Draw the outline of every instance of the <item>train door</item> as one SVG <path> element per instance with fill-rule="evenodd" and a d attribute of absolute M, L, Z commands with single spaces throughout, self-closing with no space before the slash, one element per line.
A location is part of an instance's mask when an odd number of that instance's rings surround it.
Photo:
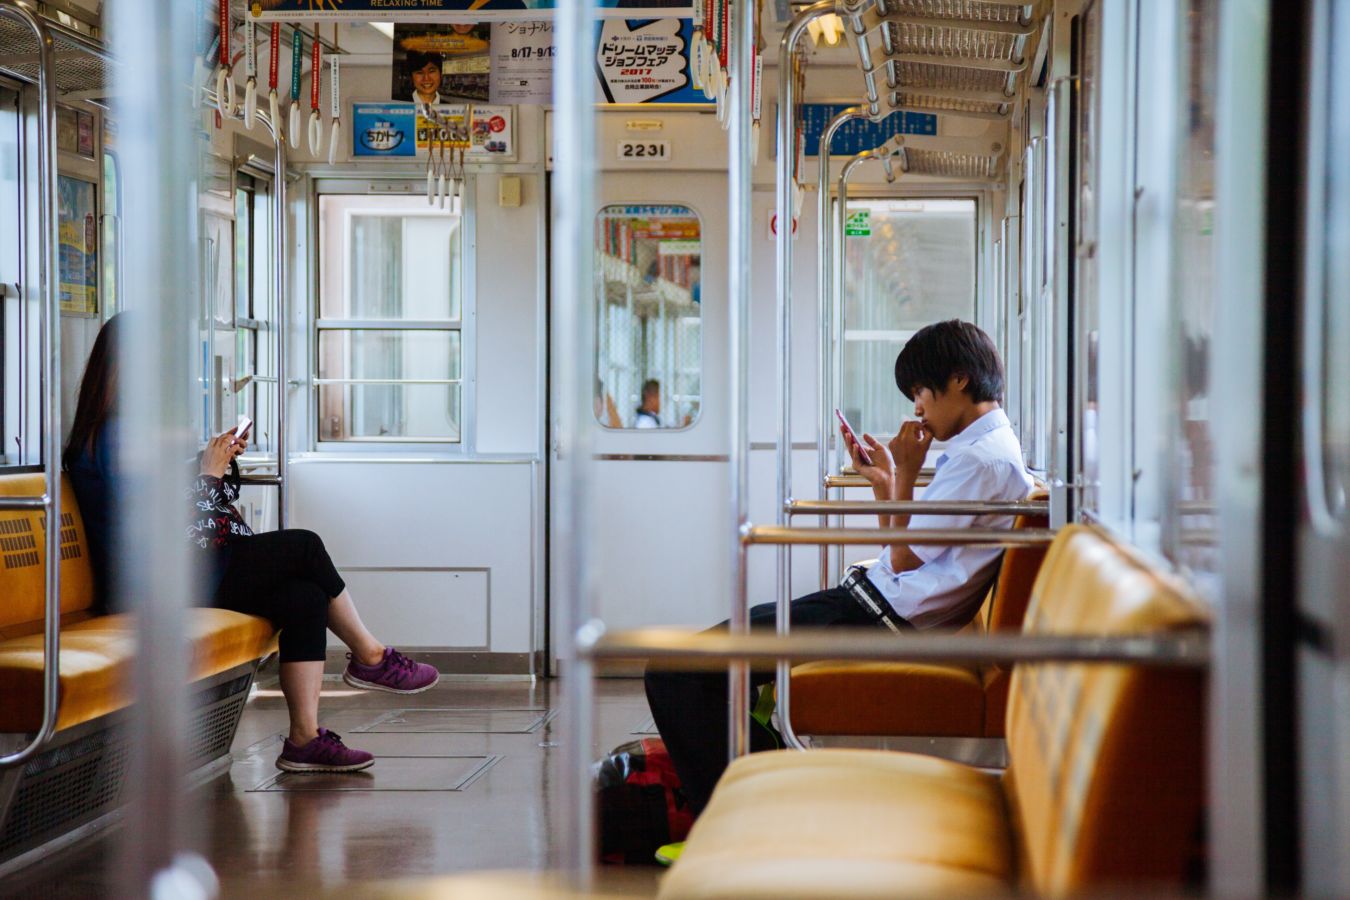
<path fill-rule="evenodd" d="M 596 612 L 611 629 L 664 624 L 704 625 L 725 618 L 729 557 L 725 532 L 706 526 L 724 516 L 728 487 L 726 243 L 726 177 L 714 172 L 673 173 L 663 170 L 605 172 L 597 183 L 595 286 L 596 344 L 592 483 L 595 561 L 601 590 Z M 553 353 L 552 491 L 564 490 L 559 464 L 557 403 L 559 352 Z"/>
<path fill-rule="evenodd" d="M 1350 890 L 1350 755 L 1350 506 L 1350 303 L 1350 163 L 1344 151 L 1350 136 L 1350 59 L 1332 50 L 1350 40 L 1350 11 L 1342 4 L 1322 2 L 1313 5 L 1315 21 L 1310 29 L 1308 161 L 1304 255 L 1303 461 L 1301 466 L 1305 515 L 1300 536 L 1298 676 L 1303 889 L 1311 896 L 1345 896 Z"/>

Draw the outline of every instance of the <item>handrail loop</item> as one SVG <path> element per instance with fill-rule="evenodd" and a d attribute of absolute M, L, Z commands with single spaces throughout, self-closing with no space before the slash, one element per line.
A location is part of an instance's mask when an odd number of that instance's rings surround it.
<path fill-rule="evenodd" d="M 0 508 L 45 510 L 45 582 L 43 642 L 43 714 L 40 726 L 26 747 L 0 758 L 0 770 L 22 765 L 45 747 L 55 732 L 59 713 L 61 512 L 60 474 L 61 470 L 60 309 L 56 257 L 56 166 L 55 135 L 56 91 L 53 40 L 45 25 L 33 12 L 8 0 L 0 0 L 0 17 L 16 20 L 30 29 L 38 42 L 38 89 L 39 99 L 37 167 L 38 173 L 39 291 L 44 302 L 40 306 L 39 330 L 42 355 L 40 370 L 45 391 L 42 416 L 42 451 L 45 491 L 41 497 L 12 497 Z"/>

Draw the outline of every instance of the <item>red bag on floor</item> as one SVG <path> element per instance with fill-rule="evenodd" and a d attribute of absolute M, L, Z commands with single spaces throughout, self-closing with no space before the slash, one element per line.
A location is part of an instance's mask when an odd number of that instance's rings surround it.
<path fill-rule="evenodd" d="M 600 824 L 599 856 L 603 863 L 655 864 L 655 852 L 661 845 L 684 840 L 692 826 L 693 814 L 683 795 L 678 777 L 663 742 L 658 738 L 646 738 L 619 746 L 607 757 L 596 764 L 593 771 Z"/>

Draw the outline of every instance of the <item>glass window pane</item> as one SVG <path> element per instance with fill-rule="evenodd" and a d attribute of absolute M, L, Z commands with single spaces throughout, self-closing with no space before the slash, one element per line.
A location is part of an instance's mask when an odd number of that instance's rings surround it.
<path fill-rule="evenodd" d="M 236 281 L 235 296 L 239 316 L 246 317 L 250 316 L 252 275 L 251 266 L 251 256 L 253 240 L 251 192 L 243 189 L 235 189 L 235 277 Z"/>
<path fill-rule="evenodd" d="M 685 206 L 620 206 L 602 208 L 596 220 L 597 358 L 595 411 L 599 423 L 610 428 L 683 428 L 697 420 L 701 406 L 702 347 L 701 316 L 701 226 L 697 213 Z"/>
<path fill-rule="evenodd" d="M 117 242 L 121 211 L 119 174 L 115 156 L 106 152 L 103 156 L 103 193 L 101 280 L 104 308 L 109 312 L 118 310 L 117 282 L 119 250 Z"/>
<path fill-rule="evenodd" d="M 341 330 L 325 330 L 320 333 L 319 379 L 383 380 L 388 379 L 437 380 L 459 379 L 461 371 L 460 332 L 455 331 Z"/>
<path fill-rule="evenodd" d="M 460 440 L 461 403 L 460 384 L 322 384 L 319 391 L 321 441 L 372 440 L 412 440 L 455 442 Z"/>
<path fill-rule="evenodd" d="M 845 254 L 843 410 L 855 428 L 877 434 L 894 433 L 903 416 L 912 414 L 912 406 L 896 392 L 893 376 L 895 357 L 911 335 L 926 324 L 954 318 L 972 321 L 975 313 L 976 205 L 974 200 L 940 199 L 932 200 L 851 200 L 848 204 L 849 223 Z"/>
<path fill-rule="evenodd" d="M 380 212 L 352 213 L 347 221 L 347 276 L 343 291 L 323 291 L 321 316 L 328 318 L 455 319 L 460 317 L 459 291 L 460 263 L 458 218 L 449 215 L 407 216 Z"/>

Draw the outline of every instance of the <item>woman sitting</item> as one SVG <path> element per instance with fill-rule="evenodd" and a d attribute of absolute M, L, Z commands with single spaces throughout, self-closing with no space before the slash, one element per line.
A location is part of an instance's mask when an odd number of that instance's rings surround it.
<path fill-rule="evenodd" d="M 247 435 L 230 432 L 213 437 L 201 455 L 198 474 L 188 493 L 195 513 L 187 538 L 200 557 L 204 576 L 204 605 L 267 618 L 280 630 L 280 685 L 290 713 L 290 730 L 275 765 L 290 772 L 348 772 L 368 768 L 375 760 L 370 753 L 345 746 L 337 734 L 317 725 L 328 629 L 350 648 L 344 682 L 355 687 L 404 694 L 418 693 L 436 685 L 440 675 L 432 666 L 414 661 L 375 639 L 363 624 L 349 592 L 316 533 L 294 529 L 254 534 L 233 506 L 241 490 L 236 459 L 247 447 Z M 63 457 L 86 527 L 100 600 L 105 606 L 110 584 L 110 546 L 121 517 L 117 512 L 118 431 L 116 415 L 119 363 L 126 315 L 118 315 L 105 324 L 94 345 L 82 381 L 73 426 Z"/>

